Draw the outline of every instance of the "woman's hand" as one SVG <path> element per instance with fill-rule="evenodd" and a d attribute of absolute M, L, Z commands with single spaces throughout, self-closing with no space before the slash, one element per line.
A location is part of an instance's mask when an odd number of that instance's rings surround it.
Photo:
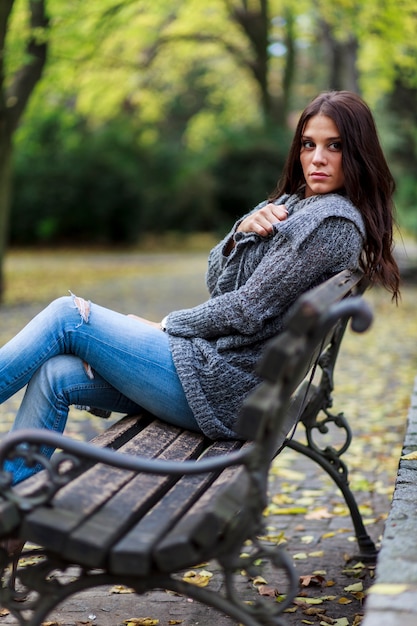
<path fill-rule="evenodd" d="M 267 205 L 261 208 L 244 219 L 239 225 L 236 232 L 253 232 L 263 237 L 265 237 L 272 233 L 273 229 L 273 224 L 285 220 L 288 216 L 288 212 L 285 205 L 276 205 L 272 203 L 268 203 Z"/>

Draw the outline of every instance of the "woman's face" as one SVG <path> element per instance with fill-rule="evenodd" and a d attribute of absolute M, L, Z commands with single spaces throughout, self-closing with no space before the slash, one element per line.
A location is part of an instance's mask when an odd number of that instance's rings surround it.
<path fill-rule="evenodd" d="M 332 192 L 339 190 L 344 187 L 344 175 L 342 165 L 342 146 L 338 128 L 332 119 L 325 115 L 318 114 L 310 118 L 303 129 L 301 140 L 300 160 L 306 184 L 305 197 Z"/>

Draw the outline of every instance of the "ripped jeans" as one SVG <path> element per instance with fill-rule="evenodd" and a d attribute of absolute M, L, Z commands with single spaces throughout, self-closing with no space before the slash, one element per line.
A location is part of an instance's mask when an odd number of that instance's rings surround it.
<path fill-rule="evenodd" d="M 4 401 L 26 385 L 26 390 L 12 429 L 43 428 L 59 432 L 64 432 L 70 405 L 77 405 L 130 414 L 145 408 L 163 420 L 194 431 L 200 430 L 187 401 L 173 363 L 167 334 L 153 326 L 73 296 L 65 296 L 54 301 L 29 322 L 26 327 L 0 349 L 0 403 Z M 7 461 L 7 470 L 12 472 L 16 484 L 42 468 L 27 468 L 21 459 Z M 45 447 L 42 451 L 50 457 L 54 450 Z"/>

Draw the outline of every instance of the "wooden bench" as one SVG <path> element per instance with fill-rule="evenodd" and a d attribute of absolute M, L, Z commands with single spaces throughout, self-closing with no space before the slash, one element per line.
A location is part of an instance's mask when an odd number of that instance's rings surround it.
<path fill-rule="evenodd" d="M 246 401 L 235 425 L 242 441 L 210 441 L 202 436 L 167 425 L 148 414 L 124 418 L 88 444 L 42 430 L 20 431 L 5 438 L 0 446 L 0 468 L 6 458 L 17 454 L 32 464 L 42 460 L 45 470 L 12 489 L 8 473 L 0 472 L 0 538 L 18 537 L 32 543 L 39 558 L 30 566 L 17 568 L 16 590 L 7 552 L 0 549 L 0 566 L 3 575 L 0 596 L 0 605 L 10 610 L 22 626 L 39 626 L 54 606 L 70 595 L 87 588 L 116 583 L 133 588 L 138 594 L 156 588 L 174 591 L 214 607 L 246 626 L 283 625 L 283 614 L 297 591 L 298 577 L 284 548 L 261 544 L 262 514 L 267 503 L 268 472 L 271 462 L 285 445 L 314 458 L 333 478 L 345 496 L 352 515 L 361 558 L 375 558 L 375 546 L 367 534 L 349 486 L 347 468 L 340 458 L 350 444 L 351 433 L 344 415 L 330 415 L 333 372 L 345 328 L 351 317 L 354 330 L 361 332 L 369 326 L 373 314 L 360 295 L 366 286 L 362 274 L 345 271 L 300 298 L 291 310 L 285 330 L 270 343 L 258 368 L 264 381 Z M 265 599 L 250 603 L 238 598 L 233 586 L 234 571 L 250 571 L 259 560 L 269 558 L 287 586 L 286 599 L 280 603 Z M 225 594 L 186 583 L 179 573 L 185 569 L 215 558 L 223 570 Z M 346 441 L 339 450 L 329 447 L 321 450 L 314 441 L 314 431 L 324 432 L 331 421 L 343 430 Z M 297 422 L 305 426 L 308 442 L 304 445 L 287 436 Z M 49 463 L 40 453 L 42 443 L 58 449 Z M 66 580 L 56 574 L 76 566 L 77 573 Z"/>

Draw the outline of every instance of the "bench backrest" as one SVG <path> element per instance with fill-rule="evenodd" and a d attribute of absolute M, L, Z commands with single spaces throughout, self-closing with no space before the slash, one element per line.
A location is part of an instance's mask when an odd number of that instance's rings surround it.
<path fill-rule="evenodd" d="M 302 417 L 307 404 L 314 403 L 314 395 L 327 396 L 328 407 L 331 402 L 330 394 L 333 388 L 332 372 L 348 320 L 352 317 L 352 328 L 360 333 L 371 324 L 372 316 L 370 308 L 360 296 L 369 285 L 362 272 L 345 270 L 300 297 L 289 313 L 284 331 L 268 344 L 258 370 L 264 380 L 253 393 L 248 396 L 238 417 L 235 429 L 242 438 L 258 442 L 264 454 L 271 459 L 282 446 L 287 435 Z M 314 386 L 309 378 L 317 364 L 322 370 L 320 385 Z"/>

